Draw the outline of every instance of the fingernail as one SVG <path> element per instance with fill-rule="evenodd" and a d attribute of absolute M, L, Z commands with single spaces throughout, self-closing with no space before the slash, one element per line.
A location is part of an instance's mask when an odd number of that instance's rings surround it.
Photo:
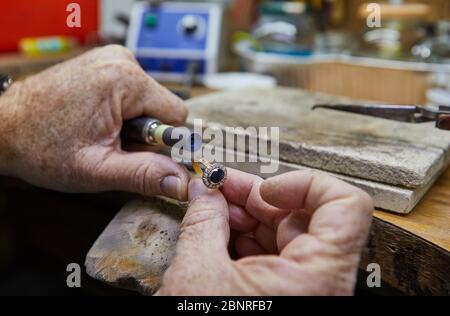
<path fill-rule="evenodd" d="M 202 180 L 198 178 L 195 178 L 190 181 L 188 191 L 188 195 L 189 201 L 191 201 L 197 197 L 201 195 L 205 194 L 209 192 L 209 189 L 203 184 Z"/>
<path fill-rule="evenodd" d="M 181 186 L 182 184 L 180 178 L 179 178 L 175 176 L 169 176 L 165 178 L 164 178 L 162 182 L 161 183 L 161 190 L 166 196 L 174 198 L 178 200 L 181 200 Z"/>

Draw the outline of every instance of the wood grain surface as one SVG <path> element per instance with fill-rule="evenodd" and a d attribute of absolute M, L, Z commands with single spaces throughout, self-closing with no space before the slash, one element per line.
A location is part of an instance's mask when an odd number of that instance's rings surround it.
<path fill-rule="evenodd" d="M 450 167 L 439 179 L 412 212 L 407 215 L 400 215 L 382 211 L 375 211 L 375 217 L 397 226 L 415 235 L 431 242 L 447 251 L 450 251 Z"/>
<path fill-rule="evenodd" d="M 450 252 L 410 232 L 379 218 L 375 218 L 372 224 L 368 243 L 362 254 L 362 259 L 360 265 L 360 270 L 365 271 L 370 263 L 375 263 L 379 265 L 381 272 L 381 277 L 384 285 L 374 291 L 380 294 L 391 294 L 386 285 L 394 289 L 399 293 L 405 295 L 450 295 Z M 364 287 L 364 282 L 360 282 L 360 287 Z"/>

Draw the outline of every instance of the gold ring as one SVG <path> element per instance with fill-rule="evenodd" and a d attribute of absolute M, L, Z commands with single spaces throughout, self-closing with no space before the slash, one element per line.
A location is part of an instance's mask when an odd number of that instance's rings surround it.
<path fill-rule="evenodd" d="M 198 160 L 200 161 L 193 161 L 192 164 L 194 171 L 199 174 L 202 173 L 202 180 L 206 187 L 210 189 L 217 189 L 223 185 L 227 177 L 227 169 L 223 164 L 219 163 L 210 163 L 203 159 Z"/>

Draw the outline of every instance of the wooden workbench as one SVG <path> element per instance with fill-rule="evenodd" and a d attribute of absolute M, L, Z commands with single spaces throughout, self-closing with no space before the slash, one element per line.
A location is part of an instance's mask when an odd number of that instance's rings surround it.
<path fill-rule="evenodd" d="M 382 275 L 383 281 L 404 294 L 419 295 L 450 295 L 450 168 L 440 178 L 413 211 L 407 215 L 399 215 L 382 211 L 375 211 L 370 239 L 363 256 L 360 268 L 364 269 L 370 262 L 377 262 L 382 268 Z"/>
<path fill-rule="evenodd" d="M 403 259 L 399 258 L 398 261 L 409 260 L 413 262 L 405 262 L 405 267 L 410 267 L 410 270 L 402 269 L 405 271 L 392 271 L 398 275 L 389 275 L 392 281 L 407 292 L 412 293 L 427 293 L 427 287 L 432 288 L 432 292 L 443 294 L 450 295 L 450 202 L 450 170 L 447 170 L 418 205 L 414 211 L 407 216 L 400 216 L 388 213 L 377 211 L 375 216 L 381 227 L 391 225 L 396 229 L 402 233 L 398 243 L 398 247 L 407 247 L 412 244 L 413 248 L 401 250 L 401 253 L 410 253 L 410 257 Z M 413 279 L 408 283 L 403 281 L 410 271 L 417 272 L 424 276 L 424 279 Z M 406 289 L 409 285 L 410 289 Z"/>
<path fill-rule="evenodd" d="M 360 267 L 362 271 L 366 270 L 369 263 L 377 263 L 381 266 L 382 278 L 385 284 L 404 294 L 431 294 L 450 295 L 450 169 L 448 169 L 433 186 L 410 214 L 406 215 L 400 215 L 388 212 L 376 210 L 369 242 L 363 254 L 363 258 Z M 199 96 L 211 92 L 203 88 L 194 90 L 193 96 Z"/>
<path fill-rule="evenodd" d="M 402 294 L 433 294 L 450 295 L 450 168 L 440 178 L 415 209 L 408 215 L 398 215 L 381 211 L 376 211 L 369 242 L 364 252 L 361 267 L 362 271 L 372 262 L 379 263 L 382 269 L 382 277 L 385 284 Z M 5 178 L 0 178 L 0 214 L 7 214 L 7 217 L 19 217 L 17 229 L 26 229 L 27 233 L 19 238 L 28 238 L 31 243 L 43 248 L 45 252 L 55 253 L 67 260 L 76 260 L 65 254 L 68 248 L 74 249 L 80 240 L 77 235 L 83 230 L 86 222 L 91 224 L 90 234 L 82 236 L 83 243 L 76 257 L 77 263 L 88 248 L 88 245 L 93 243 L 106 224 L 119 209 L 127 198 L 112 200 L 104 195 L 74 195 L 55 193 L 22 184 L 18 185 Z M 211 92 L 204 88 L 195 88 L 191 96 L 198 96 Z M 61 207 L 71 215 L 61 217 Z M 0 63 L 5 69 L 14 63 Z M 29 73 L 22 70 L 16 70 L 18 75 Z M 19 197 L 30 196 L 30 201 Z M 62 225 L 66 228 L 53 231 Z M 68 218 L 75 219 L 74 221 L 64 220 Z M 76 236 L 67 235 L 69 231 Z M 3 221 L 3 225 L 7 225 L 8 221 Z M 58 220 L 53 221 L 54 215 Z"/>
<path fill-rule="evenodd" d="M 400 294 L 421 295 L 433 294 L 450 295 L 450 254 L 449 250 L 450 234 L 450 168 L 444 174 L 420 203 L 409 215 L 397 215 L 381 211 L 376 211 L 368 243 L 364 250 L 360 267 L 359 289 L 380 294 Z M 152 248 L 158 239 L 157 244 L 161 246 L 164 241 L 150 235 L 146 238 L 146 246 L 142 247 L 141 239 L 132 237 L 143 234 L 139 228 L 150 223 L 157 226 L 160 221 L 152 222 L 153 214 L 165 214 L 167 207 L 161 208 L 154 200 L 147 203 L 139 202 L 125 206 L 100 237 L 87 255 L 86 265 L 90 275 L 98 279 L 119 286 L 123 286 L 120 281 L 124 278 L 133 280 L 131 288 L 147 294 L 158 288 L 158 283 L 164 270 L 148 260 L 148 254 L 157 251 Z M 370 263 L 376 263 L 380 265 L 383 284 L 381 288 L 369 289 L 366 284 L 366 269 Z M 173 254 L 165 245 L 159 250 L 159 256 L 165 259 Z M 193 96 L 200 96 L 210 91 L 202 88 L 193 90 Z M 256 172 L 254 168 L 240 167 L 243 171 Z M 213 103 L 209 98 L 205 105 L 213 109 Z M 131 259 L 134 268 L 130 269 L 129 260 L 124 261 L 123 258 Z M 128 236 L 119 242 L 116 236 Z M 139 248 L 139 257 L 135 253 L 135 248 Z M 155 231 L 167 229 L 167 227 L 160 227 Z M 197 114 L 194 106 L 190 112 Z M 155 281 L 149 285 L 148 279 Z M 193 106 L 193 102 L 189 102 L 189 106 Z"/>

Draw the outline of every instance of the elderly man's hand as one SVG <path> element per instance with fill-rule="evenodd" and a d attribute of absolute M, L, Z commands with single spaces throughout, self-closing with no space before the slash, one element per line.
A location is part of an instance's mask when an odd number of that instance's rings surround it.
<path fill-rule="evenodd" d="M 321 173 L 302 171 L 288 173 L 263 181 L 258 177 L 231 170 L 230 175 L 222 191 L 208 191 L 199 180 L 192 180 L 189 186 L 190 205 L 182 223 L 181 232 L 173 262 L 165 274 L 159 295 L 348 295 L 353 293 L 360 254 L 366 240 L 371 220 L 372 201 L 366 193 L 341 181 Z M 234 260 L 230 258 L 230 253 L 237 252 L 239 259 Z M 230 241 L 230 226 L 232 230 Z"/>
<path fill-rule="evenodd" d="M 187 199 L 187 188 L 189 177 L 185 170 L 167 157 L 151 153 L 129 153 L 122 151 L 119 134 L 122 126 L 122 121 L 144 115 L 155 117 L 169 124 L 182 124 L 188 113 L 180 100 L 145 74 L 129 51 L 120 46 L 108 46 L 103 48 L 95 49 L 77 58 L 51 68 L 22 82 L 15 83 L 0 99 L 0 174 L 15 176 L 37 185 L 62 191 L 75 192 L 87 192 L 109 190 L 123 190 L 149 195 L 159 194 L 179 199 Z"/>

